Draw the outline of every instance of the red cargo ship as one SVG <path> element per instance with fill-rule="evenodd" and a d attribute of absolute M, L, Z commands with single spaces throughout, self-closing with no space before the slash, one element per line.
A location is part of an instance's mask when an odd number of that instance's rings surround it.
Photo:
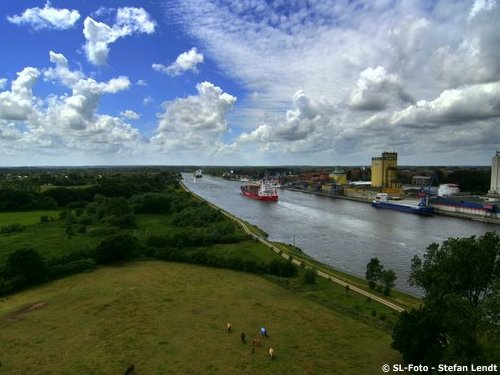
<path fill-rule="evenodd" d="M 266 183 L 261 183 L 259 184 L 250 184 L 241 186 L 241 191 L 243 195 L 253 199 L 261 200 L 266 201 L 278 201 L 278 194 L 276 190 Z"/>

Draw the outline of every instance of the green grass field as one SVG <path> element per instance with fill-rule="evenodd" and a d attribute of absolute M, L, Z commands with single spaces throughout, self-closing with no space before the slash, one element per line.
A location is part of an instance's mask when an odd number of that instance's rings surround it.
<path fill-rule="evenodd" d="M 18 212 L 0 212 L 0 227 L 5 226 L 11 224 L 18 223 L 24 225 L 32 225 L 36 224 L 40 222 L 40 217 L 45 215 L 49 217 L 57 218 L 60 212 L 56 210 L 36 210 L 38 211 Z"/>
<path fill-rule="evenodd" d="M 120 374 L 133 362 L 138 374 L 253 374 L 264 373 L 287 374 L 380 374 L 382 364 L 400 362 L 400 355 L 390 348 L 390 334 L 322 306 L 291 291 L 276 285 L 261 277 L 233 271 L 154 261 L 143 261 L 116 267 L 101 268 L 93 272 L 73 276 L 0 299 L 0 372 L 7 374 Z M 263 346 L 252 353 L 250 344 L 241 344 L 239 333 L 244 331 L 249 339 L 262 325 L 268 328 L 269 338 L 262 340 Z M 266 353 L 271 345 L 278 357 L 272 362 Z M 230 321 L 235 332 L 227 335 L 224 327 Z M 22 309 L 37 303 L 40 308 Z"/>
<path fill-rule="evenodd" d="M 67 236 L 65 232 L 65 221 L 58 220 L 43 224 L 28 224 L 23 232 L 0 234 L 0 267 L 4 265 L 9 254 L 19 249 L 27 247 L 31 247 L 35 249 L 43 256 L 48 259 L 65 255 L 75 251 L 83 250 L 87 248 L 93 249 L 103 239 L 98 237 L 91 237 L 85 234 L 76 233 L 72 236 Z M 52 210 L 52 216 L 56 216 Z M 6 214 L 0 214 L 1 217 Z M 27 221 L 29 216 L 26 216 Z"/>

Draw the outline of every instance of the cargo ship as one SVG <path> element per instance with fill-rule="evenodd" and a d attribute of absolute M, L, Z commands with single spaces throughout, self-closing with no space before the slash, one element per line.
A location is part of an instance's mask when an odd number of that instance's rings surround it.
<path fill-rule="evenodd" d="M 378 193 L 374 199 L 371 204 L 373 207 L 408 213 L 427 216 L 433 215 L 434 211 L 434 208 L 426 205 L 424 200 L 421 200 L 417 206 L 412 206 L 400 204 L 390 203 L 388 201 L 388 195 L 385 193 Z"/>
<path fill-rule="evenodd" d="M 241 193 L 245 196 L 254 199 L 265 201 L 278 201 L 278 194 L 276 189 L 272 188 L 268 183 L 261 183 L 255 184 L 249 184 L 241 186 Z"/>

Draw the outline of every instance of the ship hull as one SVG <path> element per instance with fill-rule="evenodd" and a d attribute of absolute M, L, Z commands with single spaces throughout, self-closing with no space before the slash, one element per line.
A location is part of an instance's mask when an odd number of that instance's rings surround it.
<path fill-rule="evenodd" d="M 391 203 L 383 202 L 373 202 L 370 204 L 374 207 L 381 209 L 386 209 L 401 212 L 409 213 L 418 215 L 429 216 L 433 215 L 434 211 L 433 207 L 419 207 L 409 206 Z"/>
<path fill-rule="evenodd" d="M 243 195 L 249 198 L 264 201 L 278 201 L 278 195 L 266 195 L 264 196 L 260 195 L 257 193 L 246 191 L 242 191 L 242 195 Z"/>

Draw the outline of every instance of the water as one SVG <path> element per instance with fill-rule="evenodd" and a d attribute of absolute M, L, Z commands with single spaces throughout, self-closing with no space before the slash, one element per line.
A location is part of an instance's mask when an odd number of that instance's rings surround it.
<path fill-rule="evenodd" d="M 281 190 L 279 202 L 263 202 L 243 197 L 240 193 L 241 183 L 208 176 L 194 181 L 191 174 L 183 174 L 185 185 L 195 193 L 240 218 L 259 227 L 268 233 L 270 241 L 278 241 L 296 245 L 309 255 L 318 260 L 335 268 L 361 277 L 365 275 L 367 263 L 374 257 L 378 257 L 385 268 L 393 269 L 397 276 L 396 287 L 410 293 L 421 294 L 419 290 L 409 286 L 407 282 L 412 258 L 417 254 L 422 256 L 429 244 L 435 242 L 440 243 L 450 237 L 463 237 L 483 234 L 488 231 L 500 232 L 497 225 L 441 216 L 427 217 L 387 210 L 374 209 L 369 204 L 285 190 Z"/>

